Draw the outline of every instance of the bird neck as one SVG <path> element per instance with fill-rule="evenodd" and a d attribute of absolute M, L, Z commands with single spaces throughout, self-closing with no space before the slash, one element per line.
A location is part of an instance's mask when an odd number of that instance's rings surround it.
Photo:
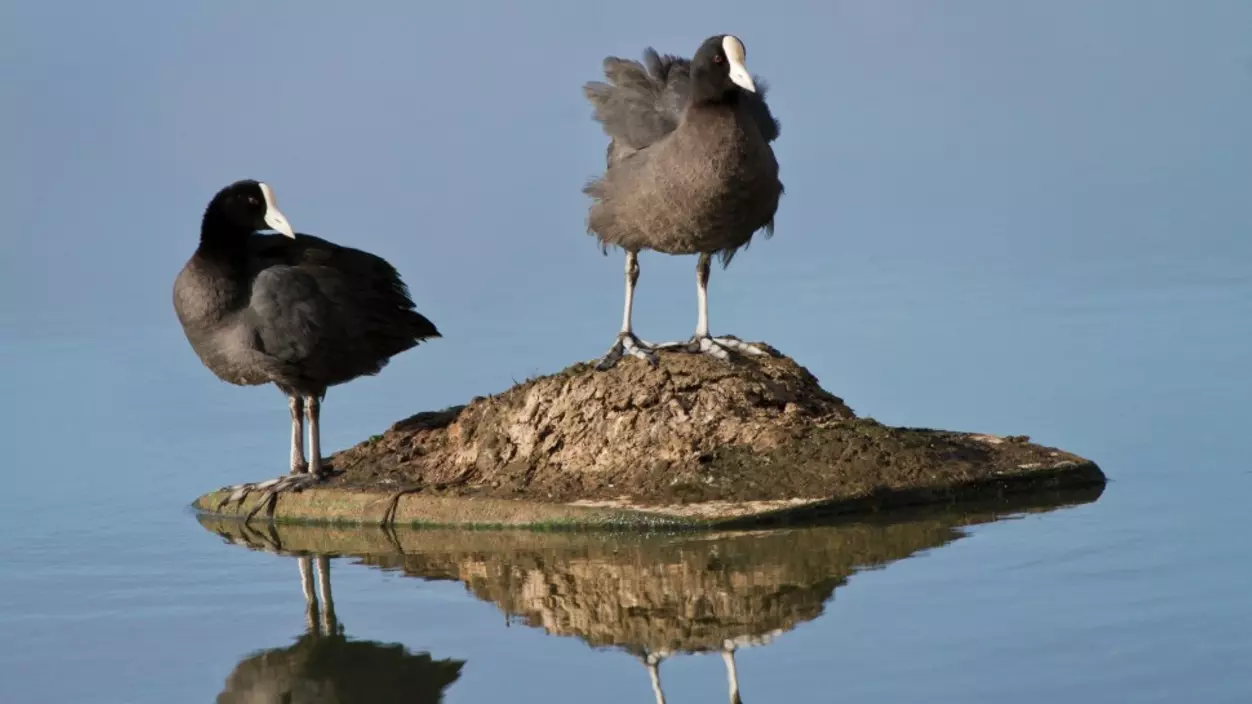
<path fill-rule="evenodd" d="M 703 107 L 722 106 L 734 106 L 739 100 L 739 91 L 735 85 L 712 80 L 706 71 L 697 69 L 692 71 L 691 78 L 691 105 Z"/>
<path fill-rule="evenodd" d="M 212 259 L 224 264 L 242 263 L 246 259 L 247 241 L 253 232 L 249 229 L 240 226 L 210 206 L 206 211 L 202 221 L 200 243 L 198 252 L 202 257 Z"/>

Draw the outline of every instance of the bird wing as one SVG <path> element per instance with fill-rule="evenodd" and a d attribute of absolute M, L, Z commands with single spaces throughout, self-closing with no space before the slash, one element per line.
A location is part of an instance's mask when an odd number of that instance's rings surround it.
<path fill-rule="evenodd" d="M 682 105 L 675 106 L 667 99 L 666 90 L 670 72 L 677 63 L 685 60 L 669 56 L 662 58 L 650 47 L 644 53 L 644 63 L 612 56 L 603 59 L 603 69 L 607 82 L 597 81 L 585 83 L 584 94 L 594 107 L 594 117 L 612 139 L 634 149 L 642 149 L 657 141 L 676 128 L 681 118 Z"/>
<path fill-rule="evenodd" d="M 362 332 L 375 336 L 382 334 L 395 334 L 408 339 L 440 336 L 433 324 L 416 311 L 408 289 L 395 268 L 384 259 L 368 252 L 332 243 L 310 235 L 301 234 L 296 239 L 290 255 L 292 262 L 315 276 L 321 289 L 337 306 L 354 311 Z"/>
<path fill-rule="evenodd" d="M 594 107 L 594 119 L 600 122 L 612 141 L 609 152 L 611 158 L 615 147 L 625 147 L 632 151 L 646 148 L 677 128 L 690 97 L 690 60 L 680 57 L 659 54 L 650 47 L 643 52 L 643 62 L 609 56 L 602 62 L 607 82 L 597 81 L 585 83 L 584 94 Z M 765 140 L 770 143 L 780 135 L 780 124 L 773 117 L 765 100 L 767 85 L 755 77 L 757 93 L 742 91 L 742 100 Z"/>
<path fill-rule="evenodd" d="M 327 331 L 326 326 L 330 321 L 327 315 L 334 307 L 320 289 L 316 278 L 298 267 L 286 265 L 274 265 L 261 270 L 253 280 L 249 309 L 250 321 L 254 329 L 254 340 L 258 350 L 267 356 L 284 363 L 300 363 L 312 357 Z"/>
<path fill-rule="evenodd" d="M 341 246 L 311 235 L 299 234 L 294 240 L 279 236 L 253 236 L 251 256 L 258 270 L 253 280 L 250 308 L 254 315 L 258 338 L 266 353 L 289 363 L 311 358 L 322 339 L 338 339 L 337 350 L 384 358 L 412 346 L 418 340 L 440 335 L 433 324 L 416 311 L 406 286 L 393 266 L 380 257 L 361 250 Z"/>

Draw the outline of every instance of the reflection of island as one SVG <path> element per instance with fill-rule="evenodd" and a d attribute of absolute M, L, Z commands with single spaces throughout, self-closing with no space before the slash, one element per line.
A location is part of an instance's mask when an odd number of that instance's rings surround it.
<path fill-rule="evenodd" d="M 443 690 L 459 678 L 463 661 L 433 660 L 428 653 L 413 654 L 401 645 L 352 640 L 344 636 L 335 616 L 330 584 L 328 557 L 299 557 L 301 580 L 305 596 L 307 633 L 289 647 L 272 649 L 253 654 L 238 664 L 227 680 L 225 689 L 217 698 L 218 704 L 327 704 L 380 703 L 433 704 L 442 701 Z M 314 572 L 322 604 L 314 590 Z"/>
<path fill-rule="evenodd" d="M 957 512 L 926 512 L 819 527 L 736 533 L 621 534 L 574 532 L 349 529 L 290 525 L 249 526 L 202 517 L 203 524 L 230 540 L 259 549 L 359 556 L 362 563 L 426 579 L 459 580 L 478 598 L 495 604 L 510 617 L 555 635 L 576 637 L 597 648 L 620 648 L 647 664 L 658 700 L 662 702 L 658 666 L 664 658 L 677 653 L 719 652 L 727 663 L 732 702 L 739 700 L 733 653 L 739 647 L 766 644 L 774 637 L 819 616 L 837 588 L 857 571 L 882 566 L 963 537 L 963 526 L 993 521 L 1014 513 L 1044 511 L 1096 500 L 1102 487 L 1015 499 L 1014 503 Z"/>

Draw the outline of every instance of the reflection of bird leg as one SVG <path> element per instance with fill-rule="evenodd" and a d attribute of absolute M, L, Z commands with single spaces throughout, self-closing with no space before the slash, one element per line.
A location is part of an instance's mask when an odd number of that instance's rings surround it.
<path fill-rule="evenodd" d="M 338 635 L 338 623 L 335 614 L 329 574 L 329 557 L 319 555 L 314 557 L 302 556 L 298 558 L 302 589 L 306 602 L 306 629 L 311 634 L 325 636 Z M 316 571 L 316 592 L 314 584 L 314 575 Z"/>
<path fill-rule="evenodd" d="M 665 697 L 660 683 L 658 663 L 649 661 L 647 665 L 655 698 L 656 704 L 666 704 Z"/>
<path fill-rule="evenodd" d="M 730 704 L 743 704 L 740 697 L 737 670 L 734 658 L 735 648 L 733 642 L 727 641 L 724 645 L 722 655 L 727 671 L 729 690 L 729 700 Z"/>
<path fill-rule="evenodd" d="M 322 555 L 315 557 L 317 570 L 318 588 L 322 605 L 322 626 L 323 635 L 330 636 L 338 635 L 339 627 L 335 613 L 334 603 L 331 590 L 329 557 Z"/>
<path fill-rule="evenodd" d="M 313 572 L 310 557 L 302 556 L 297 559 L 300 572 L 302 590 L 306 601 L 306 628 L 309 633 L 316 633 L 319 620 L 319 607 L 313 584 Z"/>
<path fill-rule="evenodd" d="M 666 704 L 666 700 L 662 688 L 659 675 L 659 663 L 664 660 L 668 653 L 662 651 L 657 653 L 649 653 L 644 660 L 645 665 L 647 666 L 655 698 L 656 704 Z"/>

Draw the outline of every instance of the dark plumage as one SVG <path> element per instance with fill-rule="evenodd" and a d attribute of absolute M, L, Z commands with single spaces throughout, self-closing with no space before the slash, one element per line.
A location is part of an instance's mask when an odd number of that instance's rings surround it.
<path fill-rule="evenodd" d="M 276 205 L 268 185 L 247 179 L 223 188 L 208 205 L 202 223 L 200 245 L 178 275 L 173 290 L 174 307 L 190 344 L 205 366 L 224 381 L 239 385 L 276 384 L 289 398 L 293 424 L 292 471 L 321 475 L 320 443 L 318 421 L 320 402 L 328 387 L 379 372 L 393 356 L 441 334 L 429 320 L 415 311 L 407 289 L 394 268 L 380 257 L 305 234 L 295 235 Z M 304 462 L 302 420 L 306 415 L 310 425 L 310 463 Z M 280 231 L 280 235 L 256 234 L 265 229 Z"/>
<path fill-rule="evenodd" d="M 357 640 L 346 637 L 336 616 L 330 587 L 329 558 L 319 555 L 297 557 L 306 601 L 306 633 L 289 646 L 252 653 L 238 664 L 227 678 L 224 690 L 216 697 L 217 704 L 258 704 L 265 703 L 306 704 L 437 704 L 443 701 L 444 691 L 459 679 L 465 661 L 448 659 L 435 659 L 427 652 L 413 653 L 401 644 Z"/>
<path fill-rule="evenodd" d="M 697 273 L 701 294 L 701 313 L 695 337 L 680 346 L 724 358 L 727 348 L 750 353 L 764 353 L 733 338 L 715 339 L 708 335 L 705 297 L 710 255 L 717 254 L 726 266 L 760 229 L 769 237 L 783 188 L 771 144 L 781 132 L 764 99 L 765 87 L 747 73 L 742 42 L 730 35 L 717 35 L 705 41 L 690 61 L 646 49 L 643 63 L 609 56 L 603 63 L 607 82 L 588 82 L 583 91 L 595 109 L 594 116 L 610 137 L 605 174 L 583 188 L 592 199 L 587 228 L 604 246 L 618 245 L 627 251 L 627 302 L 624 323 L 618 341 L 602 363 L 602 368 L 613 365 L 624 351 L 654 361 L 656 356 L 630 331 L 629 316 L 634 285 L 638 275 L 637 253 L 645 248 L 671 254 L 700 254 Z"/>

